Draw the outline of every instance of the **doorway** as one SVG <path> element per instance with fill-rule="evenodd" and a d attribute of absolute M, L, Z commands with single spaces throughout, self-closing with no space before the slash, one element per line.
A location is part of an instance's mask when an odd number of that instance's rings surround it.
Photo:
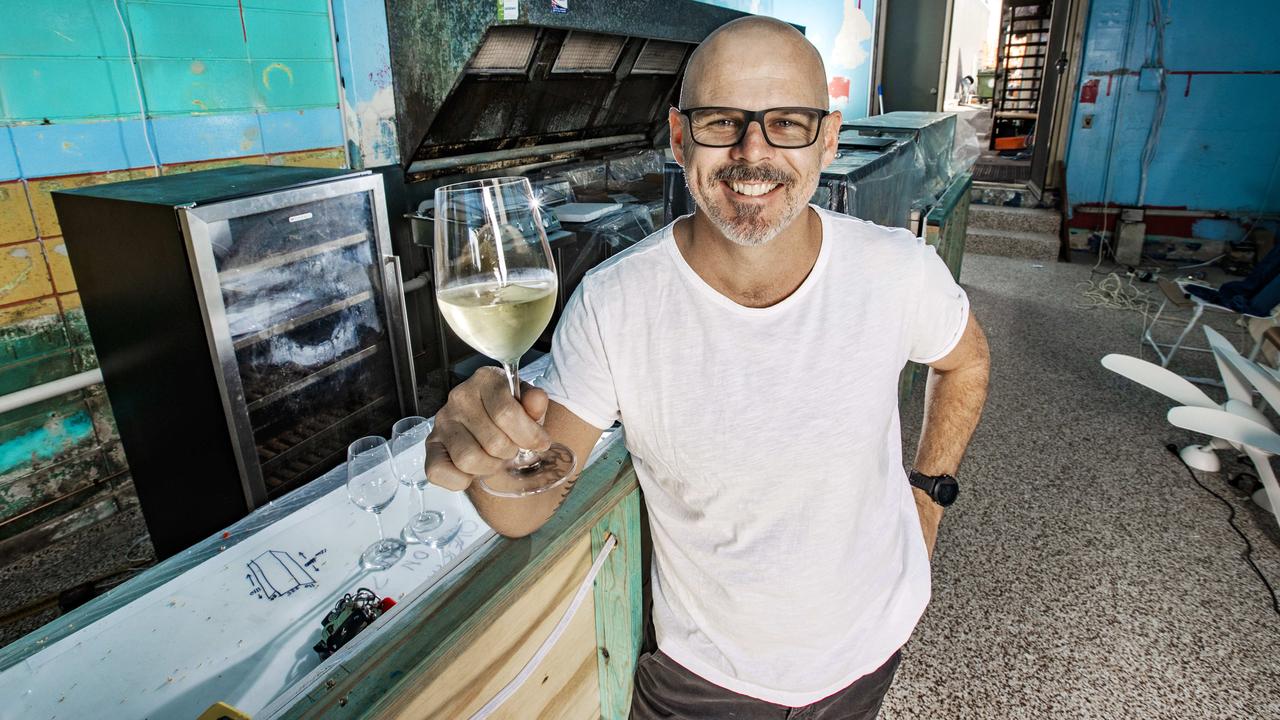
<path fill-rule="evenodd" d="M 985 78 L 990 84 L 990 105 L 985 117 L 975 118 L 975 126 L 979 130 L 981 154 L 974 168 L 974 181 L 1027 185 L 1038 198 L 1058 183 L 1055 174 L 1050 172 L 1054 141 L 1055 118 L 1060 110 L 1066 115 L 1065 97 L 1061 91 L 1068 88 L 1064 81 L 1071 59 L 1067 50 L 1067 29 L 1072 3 L 1068 0 L 1004 0 L 999 11 L 995 60 Z"/>
<path fill-rule="evenodd" d="M 978 137 L 980 155 L 973 171 L 975 182 L 1006 184 L 1029 188 L 1036 202 L 1048 202 L 1047 192 L 1061 185 L 1057 168 L 1065 148 L 1065 121 L 1070 115 L 1072 86 L 1078 67 L 1078 51 L 1088 0 L 947 0 L 944 11 L 935 0 L 888 0 L 882 14 L 882 58 L 877 63 L 877 86 L 883 89 L 883 110 L 956 111 Z"/>

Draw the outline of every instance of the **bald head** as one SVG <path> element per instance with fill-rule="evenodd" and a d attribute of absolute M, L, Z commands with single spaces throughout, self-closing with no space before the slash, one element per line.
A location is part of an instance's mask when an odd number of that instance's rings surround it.
<path fill-rule="evenodd" d="M 827 80 L 822 59 L 816 48 L 794 27 L 776 19 L 760 16 L 749 16 L 732 21 L 715 30 L 696 48 L 687 65 L 680 94 L 680 107 L 729 106 L 753 109 L 787 106 L 826 108 L 828 104 Z"/>

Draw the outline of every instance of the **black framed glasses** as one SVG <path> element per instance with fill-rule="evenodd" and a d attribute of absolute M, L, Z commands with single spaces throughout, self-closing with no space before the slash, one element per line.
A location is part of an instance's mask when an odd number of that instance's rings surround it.
<path fill-rule="evenodd" d="M 816 142 L 822 121 L 831 111 L 805 107 L 781 107 L 755 111 L 729 107 L 697 107 L 677 110 L 689 120 L 691 136 L 695 143 L 709 147 L 731 147 L 740 143 L 751 123 L 756 122 L 760 124 L 767 144 L 778 148 L 793 149 L 806 147 Z"/>

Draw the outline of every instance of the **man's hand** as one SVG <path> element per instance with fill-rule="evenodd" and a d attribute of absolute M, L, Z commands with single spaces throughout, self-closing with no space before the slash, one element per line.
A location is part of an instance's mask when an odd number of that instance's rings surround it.
<path fill-rule="evenodd" d="M 437 413 L 433 430 L 427 439 L 426 475 L 429 481 L 450 490 L 459 491 L 469 489 L 474 477 L 497 473 L 504 463 L 514 458 L 520 448 L 544 451 L 550 444 L 549 436 L 539 424 L 548 409 L 548 398 L 541 389 L 522 383 L 522 400 L 517 402 L 513 397 L 503 370 L 492 367 L 483 367 L 449 393 L 447 404 Z"/>
<path fill-rule="evenodd" d="M 931 559 L 936 540 L 943 509 L 932 500 L 927 493 L 913 486 L 912 490 L 924 539 L 930 560 Z"/>

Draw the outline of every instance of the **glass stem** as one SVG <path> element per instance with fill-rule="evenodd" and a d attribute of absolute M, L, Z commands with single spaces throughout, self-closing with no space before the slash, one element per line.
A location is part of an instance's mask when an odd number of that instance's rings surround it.
<path fill-rule="evenodd" d="M 521 399 L 521 392 L 518 363 L 518 359 L 512 362 L 502 361 L 502 366 L 506 374 L 508 380 L 509 388 L 514 398 L 519 402 Z"/>
<path fill-rule="evenodd" d="M 418 487 L 418 493 L 420 501 L 420 513 L 426 513 L 425 500 L 425 489 L 422 487 Z"/>
<path fill-rule="evenodd" d="M 376 523 L 378 528 L 379 536 L 380 541 L 385 539 L 385 535 L 383 531 L 383 528 L 380 517 L 380 513 L 374 513 Z"/>
<path fill-rule="evenodd" d="M 502 365 L 507 377 L 510 391 L 517 402 L 521 402 L 521 382 L 519 377 L 518 358 L 514 362 L 502 361 Z M 517 469 L 527 469 L 537 465 L 541 461 L 538 453 L 532 450 L 520 448 L 512 463 Z"/>

